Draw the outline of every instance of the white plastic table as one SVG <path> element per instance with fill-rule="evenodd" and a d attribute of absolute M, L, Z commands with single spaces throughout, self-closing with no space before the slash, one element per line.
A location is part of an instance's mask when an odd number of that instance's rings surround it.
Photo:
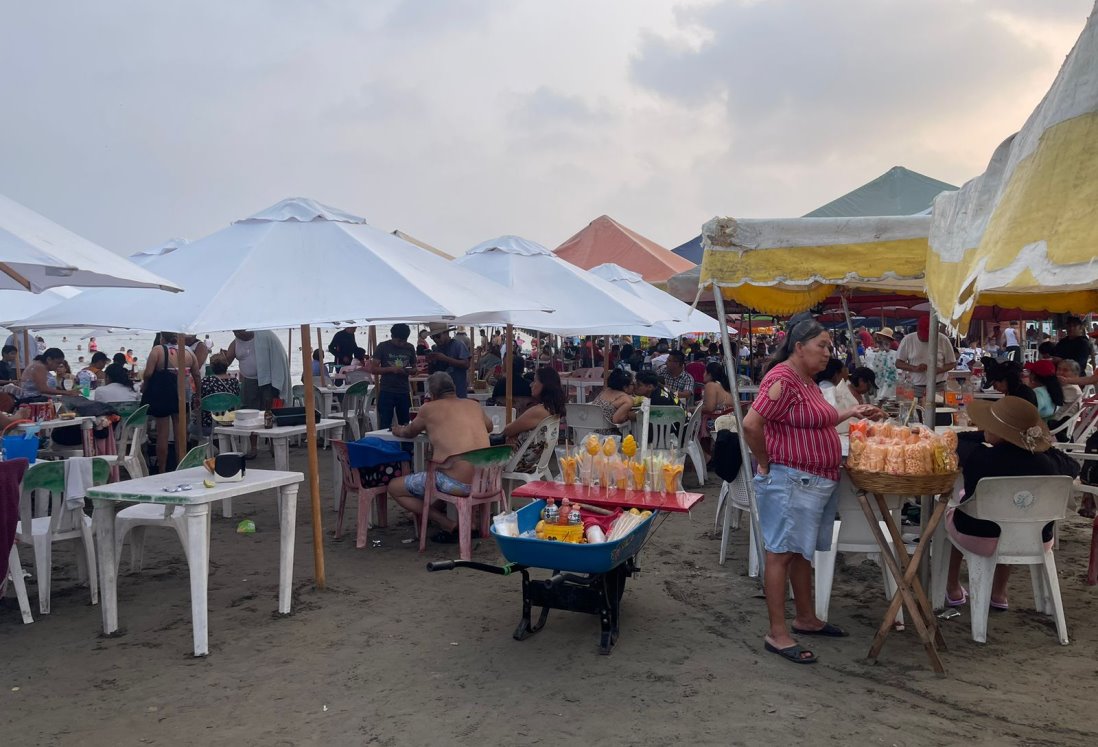
<path fill-rule="evenodd" d="M 55 429 L 74 426 L 78 426 L 81 428 L 83 456 L 95 456 L 93 432 L 95 417 L 91 416 L 81 416 L 70 419 L 58 419 L 43 421 L 34 424 L 41 433 L 48 433 Z M 26 424 L 29 428 L 32 424 Z"/>
<path fill-rule="evenodd" d="M 254 433 L 260 439 L 270 440 L 274 449 L 275 470 L 289 471 L 289 444 L 291 439 L 306 435 L 306 425 L 280 426 L 267 429 L 261 427 L 253 429 L 238 428 L 233 426 L 217 426 L 212 431 L 218 438 L 218 447 L 221 452 L 233 451 L 232 438 L 249 436 Z M 317 434 L 330 431 L 330 437 L 342 441 L 346 423 L 343 419 L 323 418 L 316 425 Z M 335 450 L 332 449 L 333 482 L 334 490 L 333 504 L 338 511 L 339 488 L 342 484 L 342 473 Z M 231 512 L 222 512 L 225 517 L 231 516 Z"/>
<path fill-rule="evenodd" d="M 604 381 L 600 378 L 595 379 L 573 378 L 567 378 L 562 380 L 562 385 L 567 388 L 572 387 L 576 389 L 576 403 L 583 404 L 587 402 L 587 390 L 593 388 L 600 388 L 604 386 Z"/>
<path fill-rule="evenodd" d="M 321 394 L 322 402 L 320 403 L 320 410 L 323 417 L 327 417 L 333 413 L 335 409 L 334 405 L 336 396 L 345 394 L 349 388 L 349 385 L 341 385 L 337 386 L 318 386 L 317 389 Z"/>
<path fill-rule="evenodd" d="M 86 494 L 94 503 L 93 523 L 99 564 L 100 600 L 104 633 L 110 635 L 118 630 L 117 585 L 117 566 L 115 556 L 115 512 L 118 501 L 183 506 L 187 530 L 187 552 L 190 580 L 194 653 L 198 657 L 208 655 L 208 615 L 207 590 L 209 555 L 209 512 L 211 502 L 277 488 L 280 512 L 279 613 L 290 613 L 292 584 L 297 492 L 304 478 L 303 473 L 248 469 L 242 481 L 217 484 L 214 488 L 205 488 L 202 482 L 210 476 L 204 466 L 189 469 L 114 483 L 89 489 Z M 183 492 L 164 492 L 163 488 L 188 483 L 193 489 Z"/>

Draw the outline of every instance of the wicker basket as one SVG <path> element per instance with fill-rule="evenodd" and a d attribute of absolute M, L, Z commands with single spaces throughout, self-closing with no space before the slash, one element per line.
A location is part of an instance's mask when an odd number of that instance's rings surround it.
<path fill-rule="evenodd" d="M 853 484 L 861 490 L 884 495 L 936 495 L 950 493 L 960 472 L 926 475 L 894 475 L 882 473 L 868 472 L 848 469 L 847 471 Z"/>

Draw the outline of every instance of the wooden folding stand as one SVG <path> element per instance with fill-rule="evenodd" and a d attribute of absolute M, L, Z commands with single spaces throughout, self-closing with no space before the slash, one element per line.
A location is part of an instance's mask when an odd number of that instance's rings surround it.
<path fill-rule="evenodd" d="M 956 474 L 938 475 L 915 478 L 850 471 L 852 482 L 859 488 L 858 499 L 880 549 L 883 561 L 897 583 L 897 591 L 887 609 L 867 655 L 869 659 L 876 661 L 902 605 L 907 611 L 935 672 L 939 674 L 946 673 L 938 652 L 947 648 L 931 603 L 919 578 L 920 563 L 929 546 L 930 540 L 942 519 L 951 497 Z M 933 510 L 914 553 L 909 556 L 899 528 L 885 500 L 885 494 L 896 495 L 927 494 L 936 496 Z M 882 531 L 879 521 L 887 527 L 892 545 Z M 875 498 L 876 510 L 870 500 L 869 493 Z M 911 480 L 927 484 L 910 485 Z"/>

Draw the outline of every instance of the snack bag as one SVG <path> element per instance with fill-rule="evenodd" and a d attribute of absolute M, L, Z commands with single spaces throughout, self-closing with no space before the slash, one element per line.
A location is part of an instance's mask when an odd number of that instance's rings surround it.
<path fill-rule="evenodd" d="M 892 445 L 887 448 L 887 452 L 884 472 L 893 475 L 901 475 L 905 474 L 905 446 L 897 443 Z"/>
<path fill-rule="evenodd" d="M 854 438 L 852 437 L 850 441 L 847 465 L 850 469 L 859 470 L 864 470 L 865 458 L 867 446 L 867 442 L 862 438 Z"/>

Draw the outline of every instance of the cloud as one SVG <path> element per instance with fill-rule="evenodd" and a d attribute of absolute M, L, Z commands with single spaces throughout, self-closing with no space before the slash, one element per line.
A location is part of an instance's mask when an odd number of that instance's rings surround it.
<path fill-rule="evenodd" d="M 565 94 L 543 85 L 529 94 L 515 97 L 515 102 L 511 114 L 512 122 L 516 125 L 526 127 L 542 127 L 555 124 L 565 124 L 587 126 L 605 121 L 609 118 L 605 111 L 597 111 L 579 96 Z"/>

